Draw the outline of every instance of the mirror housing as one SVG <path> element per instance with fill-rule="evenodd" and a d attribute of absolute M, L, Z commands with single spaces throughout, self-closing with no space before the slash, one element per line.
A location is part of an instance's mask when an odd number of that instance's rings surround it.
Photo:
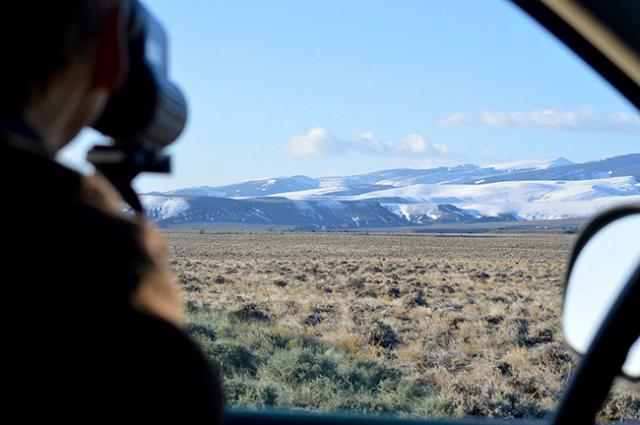
<path fill-rule="evenodd" d="M 609 318 L 614 312 L 624 294 L 629 293 L 629 285 L 640 285 L 640 213 L 640 207 L 624 207 L 607 212 L 599 216 L 584 229 L 575 246 L 567 273 L 563 311 L 563 330 L 567 344 L 580 355 L 586 354 L 590 349 Z M 640 381 L 640 339 L 636 338 L 640 330 L 640 320 L 626 324 L 632 331 L 635 326 L 636 340 L 629 350 L 621 372 L 623 376 L 632 381 Z"/>

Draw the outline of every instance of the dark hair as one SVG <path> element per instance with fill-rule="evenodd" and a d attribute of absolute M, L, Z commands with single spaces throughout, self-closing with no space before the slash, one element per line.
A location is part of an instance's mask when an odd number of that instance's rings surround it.
<path fill-rule="evenodd" d="M 3 58 L 0 67 L 0 117 L 7 118 L 8 115 L 19 115 L 28 102 L 33 91 L 46 86 L 54 74 L 84 53 L 91 47 L 108 11 L 122 0 L 10 0 L 0 7 L 0 19 L 5 22 L 0 23 L 0 52 Z"/>

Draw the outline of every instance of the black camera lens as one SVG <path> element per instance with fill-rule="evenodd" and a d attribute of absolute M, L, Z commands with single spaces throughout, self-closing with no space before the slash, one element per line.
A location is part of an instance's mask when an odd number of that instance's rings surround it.
<path fill-rule="evenodd" d="M 131 144 L 143 145 L 146 149 L 161 150 L 174 142 L 181 134 L 186 124 L 187 114 L 187 104 L 184 96 L 178 87 L 170 81 L 168 74 L 168 43 L 164 28 L 144 7 L 140 2 L 133 1 L 129 26 L 129 45 L 130 67 L 127 80 L 120 90 L 112 94 L 102 115 L 93 127 L 102 133 L 114 139 L 116 145 Z"/>

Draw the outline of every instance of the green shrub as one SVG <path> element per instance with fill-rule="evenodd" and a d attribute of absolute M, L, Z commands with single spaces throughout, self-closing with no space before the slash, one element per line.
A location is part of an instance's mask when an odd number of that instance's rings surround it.
<path fill-rule="evenodd" d="M 437 400 L 424 393 L 408 378 L 376 361 L 356 358 L 345 351 L 305 336 L 296 334 L 263 321 L 220 312 L 191 309 L 189 313 L 189 332 L 221 375 L 228 404 L 233 406 L 256 407 L 270 406 L 279 407 L 294 407 L 322 411 L 354 411 L 366 413 L 432 416 L 445 416 L 444 410 Z"/>

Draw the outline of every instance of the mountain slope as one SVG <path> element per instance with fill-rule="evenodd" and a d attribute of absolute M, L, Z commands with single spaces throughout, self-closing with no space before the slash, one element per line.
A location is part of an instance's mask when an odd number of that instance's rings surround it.
<path fill-rule="evenodd" d="M 556 159 L 546 160 L 533 160 L 519 161 L 487 165 L 486 167 L 498 170 L 511 171 L 538 170 L 545 170 L 562 166 L 573 165 L 573 162 L 565 158 L 561 157 Z"/>
<path fill-rule="evenodd" d="M 371 201 L 379 199 L 400 198 L 402 202 L 385 203 L 388 208 L 411 221 L 421 220 L 425 216 L 432 215 L 435 207 L 444 204 L 451 204 L 479 218 L 492 218 L 526 220 L 544 220 L 586 217 L 606 208 L 622 204 L 640 204 L 640 185 L 632 176 L 608 179 L 577 181 L 546 181 L 502 182 L 479 185 L 419 185 L 369 194 L 354 199 L 367 199 Z"/>
<path fill-rule="evenodd" d="M 312 178 L 299 176 L 257 180 L 217 187 L 202 186 L 177 190 L 161 194 L 155 193 L 142 196 L 148 214 L 162 226 L 184 226 L 211 223 L 233 223 L 243 225 L 289 226 L 300 229 L 340 229 L 421 225 L 433 223 L 471 223 L 489 221 L 542 220 L 586 217 L 604 208 L 623 203 L 640 203 L 640 153 L 580 164 L 574 164 L 564 158 L 542 161 L 521 161 L 481 167 L 473 164 L 427 169 L 393 169 L 353 176 Z"/>
<path fill-rule="evenodd" d="M 284 177 L 243 182 L 224 186 L 215 187 L 205 186 L 181 189 L 164 193 L 165 195 L 182 196 L 207 196 L 233 198 L 245 198 L 258 197 L 286 192 L 312 189 L 317 188 L 321 185 L 318 180 L 304 176 L 295 176 L 291 177 Z"/>
<path fill-rule="evenodd" d="M 406 226 L 410 223 L 376 202 L 334 201 L 335 202 L 295 201 L 279 198 L 267 198 L 242 200 L 207 197 L 180 197 L 144 195 L 141 199 L 149 217 L 162 227 L 185 226 L 200 226 L 213 223 L 229 223 L 259 225 L 276 225 L 289 226 L 299 229 L 346 229 L 364 227 L 368 228 L 398 226 Z"/>
<path fill-rule="evenodd" d="M 430 169 L 397 169 L 387 170 L 355 176 L 343 177 L 332 177 L 319 179 L 322 187 L 364 185 L 380 185 L 400 187 L 414 184 L 427 183 L 442 183 L 453 182 L 462 179 L 476 180 L 484 177 L 503 173 L 502 171 L 491 168 L 481 167 L 471 164 L 466 164 L 453 167 L 441 167 Z"/>
<path fill-rule="evenodd" d="M 325 194 L 338 193 L 355 195 L 393 187 L 404 187 L 419 184 L 482 184 L 506 181 L 574 180 L 597 179 L 612 177 L 633 176 L 640 181 L 640 154 L 628 155 L 580 164 L 575 164 L 564 158 L 539 161 L 521 161 L 481 166 L 466 164 L 453 167 L 440 167 L 429 169 L 393 169 L 353 176 L 312 178 L 304 176 L 283 177 L 250 181 L 217 187 L 205 186 L 186 188 L 163 193 L 172 196 L 205 196 L 235 198 L 239 199 L 277 195 L 284 196 L 292 193 L 317 189 L 325 190 Z"/>
<path fill-rule="evenodd" d="M 631 154 L 612 158 L 580 164 L 574 164 L 555 167 L 542 170 L 522 171 L 506 174 L 490 176 L 484 179 L 483 183 L 493 183 L 503 181 L 553 180 L 577 180 L 598 179 L 612 177 L 632 176 L 640 181 L 640 154 Z M 476 183 L 471 179 L 466 179 L 458 182 L 464 184 L 471 184 Z"/>
<path fill-rule="evenodd" d="M 434 185 L 422 184 L 373 192 L 355 196 L 345 197 L 344 200 L 374 200 L 394 198 L 403 200 L 408 203 L 424 202 L 460 204 L 465 203 L 493 203 L 532 202 L 578 201 L 614 196 L 625 196 L 640 195 L 640 187 L 634 177 L 619 177 L 615 178 L 572 181 L 512 181 L 492 183 L 477 185 Z M 305 199 L 313 199 L 312 196 Z"/>

